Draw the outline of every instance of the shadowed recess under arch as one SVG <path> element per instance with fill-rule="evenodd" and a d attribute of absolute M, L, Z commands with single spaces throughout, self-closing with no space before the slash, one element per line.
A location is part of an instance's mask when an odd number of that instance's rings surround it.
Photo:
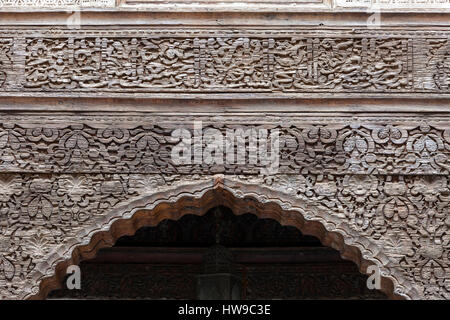
<path fill-rule="evenodd" d="M 320 213 L 318 209 L 299 203 L 288 203 L 289 199 L 278 192 L 256 185 L 218 175 L 207 181 L 182 185 L 163 192 L 159 192 L 128 203 L 125 207 L 118 207 L 103 226 L 91 231 L 88 243 L 74 243 L 68 245 L 70 257 L 65 259 L 63 254 L 57 263 L 53 275 L 44 278 L 40 281 L 39 292 L 30 298 L 39 299 L 45 298 L 50 291 L 59 288 L 61 283 L 65 276 L 65 270 L 69 265 L 77 264 L 82 260 L 94 258 L 100 248 L 113 246 L 118 238 L 127 235 L 133 235 L 140 228 L 146 226 L 155 226 L 165 219 L 177 220 L 188 214 L 197 215 L 203 215 L 210 209 L 217 206 L 227 206 L 237 215 L 251 213 L 260 218 L 268 218 L 276 220 L 282 225 L 296 226 L 303 234 L 317 237 L 323 245 L 331 247 L 339 251 L 343 258 L 355 262 L 361 273 L 366 274 L 368 265 L 377 264 L 382 271 L 381 290 L 390 298 L 403 298 L 394 292 L 394 286 L 401 284 L 404 288 L 404 281 L 395 270 L 390 270 L 390 274 L 383 273 L 383 267 L 379 262 L 386 259 L 385 255 L 367 239 L 360 239 L 342 226 Z M 411 290 L 408 295 L 402 296 L 408 298 L 415 298 L 415 291 Z M 316 210 L 312 216 L 311 210 Z"/>

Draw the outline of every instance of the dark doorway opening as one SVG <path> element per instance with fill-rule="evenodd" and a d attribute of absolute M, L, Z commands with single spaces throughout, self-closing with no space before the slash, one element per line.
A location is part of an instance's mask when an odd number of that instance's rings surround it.
<path fill-rule="evenodd" d="M 273 219 L 260 219 L 252 214 L 234 215 L 232 211 L 225 207 L 215 207 L 202 216 L 187 215 L 177 220 L 164 220 L 155 227 L 145 227 L 140 229 L 132 236 L 126 236 L 119 238 L 113 247 L 100 250 L 96 258 L 81 262 L 81 290 L 60 289 L 49 293 L 48 299 L 196 299 L 201 297 L 201 290 L 210 290 L 211 282 L 228 282 L 222 275 L 230 274 L 233 283 L 237 283 L 232 294 L 239 299 L 385 299 L 386 297 L 381 291 L 369 290 L 366 285 L 367 277 L 359 272 L 355 263 L 341 259 L 338 251 L 323 246 L 317 238 L 303 234 L 295 227 L 281 225 Z M 224 295 L 223 291 L 212 294 Z M 222 274 L 218 278 L 211 274 Z"/>

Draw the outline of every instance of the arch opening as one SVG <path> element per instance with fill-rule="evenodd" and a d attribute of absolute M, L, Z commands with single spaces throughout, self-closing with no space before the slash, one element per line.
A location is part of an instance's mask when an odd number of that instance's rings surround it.
<path fill-rule="evenodd" d="M 43 299 L 53 290 L 60 288 L 66 273 L 67 267 L 95 257 L 100 249 L 106 247 L 112 247 L 120 237 L 135 234 L 140 228 L 157 226 L 160 222 L 167 219 L 178 220 L 187 214 L 200 216 L 205 215 L 210 209 L 220 206 L 229 207 L 237 216 L 248 213 L 256 215 L 260 219 L 273 219 L 281 225 L 295 227 L 305 235 L 310 235 L 318 238 L 323 245 L 337 250 L 343 259 L 353 261 L 361 273 L 368 274 L 368 266 L 375 264 L 383 253 L 377 252 L 377 258 L 368 256 L 366 251 L 362 250 L 361 247 L 338 231 L 330 231 L 323 222 L 313 219 L 305 212 L 300 213 L 293 206 L 284 206 L 279 194 L 274 196 L 259 187 L 241 183 L 225 181 L 221 176 L 214 179 L 213 183 L 206 187 L 200 184 L 179 188 L 169 195 L 165 194 L 162 201 L 161 194 L 155 194 L 140 200 L 127 204 L 128 214 L 119 215 L 110 221 L 107 228 L 104 227 L 92 233 L 88 243 L 80 243 L 73 245 L 70 254 L 70 258 L 59 261 L 54 269 L 54 274 L 42 279 L 39 284 L 39 292 L 28 298 L 35 299 Z M 381 273 L 381 290 L 388 298 L 399 299 L 411 296 L 399 295 L 395 288 L 397 278 Z M 147 202 L 152 197 L 152 206 L 142 206 L 143 202 Z"/>
<path fill-rule="evenodd" d="M 80 265 L 82 278 L 80 290 L 62 289 L 50 292 L 49 299 L 140 299 L 147 300 L 172 299 L 189 300 L 202 298 L 202 290 L 214 291 L 206 297 L 211 298 L 215 291 L 219 299 L 231 298 L 243 300 L 280 299 L 386 299 L 385 295 L 378 290 L 367 289 L 367 276 L 361 274 L 354 263 L 342 259 L 336 250 L 323 246 L 317 238 L 304 235 L 294 226 L 282 226 L 273 219 L 259 219 L 256 215 L 250 214 L 235 215 L 228 207 L 215 207 L 202 216 L 186 215 L 177 220 L 166 219 L 154 227 L 143 227 L 133 235 L 119 238 L 113 247 L 101 249 L 93 260 L 82 261 Z M 210 262 L 205 255 L 218 249 L 224 249 L 231 257 L 229 274 L 236 286 L 235 297 L 231 296 L 230 288 L 223 285 L 223 275 L 210 275 L 208 262 L 218 264 L 220 255 Z M 208 283 L 201 282 L 203 278 L 211 279 Z"/>

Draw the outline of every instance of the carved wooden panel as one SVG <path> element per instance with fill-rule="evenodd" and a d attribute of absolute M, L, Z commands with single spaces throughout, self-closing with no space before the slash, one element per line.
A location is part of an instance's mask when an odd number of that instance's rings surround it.
<path fill-rule="evenodd" d="M 447 111 L 450 88 L 450 43 L 445 11 L 438 14 L 386 14 L 379 28 L 369 28 L 360 9 L 344 11 L 330 18 L 330 10 L 315 12 L 268 11 L 183 13 L 146 10 L 138 11 L 131 1 L 117 3 L 122 9 L 83 10 L 81 25 L 69 25 L 63 5 L 86 1 L 39 1 L 58 9 L 33 13 L 33 9 L 14 9 L 19 1 L 0 0 L 0 165 L 0 298 L 42 298 L 62 280 L 66 266 L 93 255 L 101 246 L 111 246 L 118 237 L 135 232 L 139 226 L 155 225 L 163 218 L 179 219 L 184 213 L 204 214 L 211 206 L 224 205 L 239 213 L 251 212 L 293 226 L 335 248 L 358 265 L 361 272 L 366 273 L 368 264 L 376 264 L 383 272 L 382 290 L 392 298 L 450 299 L 449 234 L 450 119 Z M 194 121 L 202 121 L 203 130 L 214 129 L 223 136 L 230 129 L 278 131 L 280 136 L 279 167 L 276 174 L 262 173 L 265 166 L 262 162 L 228 163 L 225 158 L 213 163 L 176 164 L 170 154 L 178 142 L 170 135 L 180 126 L 194 135 Z M 299 7 L 328 3 L 300 3 Z M 180 102 L 165 105 L 169 97 Z M 448 0 L 428 3 L 448 5 Z M 366 109 L 367 99 L 376 100 Z M 20 1 L 26 8 L 33 2 Z M 242 150 L 248 160 L 250 151 Z"/>
<path fill-rule="evenodd" d="M 214 93 L 223 92 L 286 93 L 337 92 L 352 95 L 364 93 L 417 93 L 449 94 L 450 85 L 450 50 L 449 33 L 442 31 L 399 31 L 385 30 L 369 31 L 360 29 L 328 31 L 292 30 L 263 31 L 257 30 L 242 30 L 238 36 L 232 30 L 188 30 L 172 29 L 152 31 L 146 30 L 97 31 L 91 30 L 76 31 L 56 29 L 52 31 L 31 30 L 23 31 L 0 31 L 9 36 L 0 41 L 0 50 L 6 52 L 0 64 L 1 80 L 0 94 L 6 94 L 42 91 L 100 95 L 104 92 L 167 92 Z"/>
<path fill-rule="evenodd" d="M 188 208 L 198 207 L 198 214 L 204 214 L 203 209 L 209 207 L 209 201 L 222 201 L 226 205 L 250 197 L 262 205 L 267 202 L 280 203 L 278 208 L 255 205 L 259 216 L 270 216 L 298 227 L 321 238 L 319 230 L 310 231 L 300 219 L 317 221 L 329 231 L 343 234 L 346 244 L 359 248 L 364 259 L 380 266 L 385 276 L 393 282 L 393 291 L 387 292 L 411 298 L 449 298 L 449 175 L 450 127 L 447 118 L 438 119 L 365 117 L 353 118 L 321 117 L 307 119 L 279 114 L 263 122 L 257 116 L 237 117 L 194 117 L 204 122 L 204 131 L 210 126 L 223 130 L 237 124 L 280 129 L 280 172 L 274 176 L 261 176 L 257 166 L 212 166 L 206 165 L 174 166 L 168 156 L 174 145 L 168 133 L 179 125 L 191 126 L 194 119 L 188 115 L 166 116 L 24 116 L 2 115 L 0 129 L 0 166 L 1 260 L 0 287 L 3 298 L 24 298 L 37 294 L 39 281 L 52 275 L 58 263 L 71 260 L 73 248 L 78 245 L 98 245 L 97 231 L 107 231 L 116 220 L 133 217 L 142 223 L 156 223 L 156 208 L 164 202 L 175 203 L 181 213 L 187 196 L 191 196 L 194 202 Z M 195 200 L 216 189 L 213 180 L 216 173 L 225 173 L 228 178 L 220 189 L 235 195 L 231 199 L 223 193 L 216 194 L 213 200 Z M 171 211 L 161 209 L 165 217 L 176 218 Z M 343 243 L 321 239 L 325 244 L 329 241 L 339 248 Z M 148 216 L 138 212 L 145 208 L 150 210 Z M 241 211 L 249 204 L 240 204 L 236 210 Z M 113 231 L 116 237 L 122 235 L 121 231 Z M 107 244 L 113 240 L 100 240 Z M 121 226 L 111 230 L 123 230 Z"/>
<path fill-rule="evenodd" d="M 411 116 L 396 117 L 388 116 L 361 116 L 356 119 L 346 116 L 317 116 L 306 119 L 301 115 L 284 116 L 277 114 L 263 121 L 259 115 L 238 116 L 200 116 L 180 114 L 179 115 L 121 116 L 105 115 L 101 117 L 83 116 L 45 116 L 33 117 L 16 115 L 3 115 L 0 124 L 0 170 L 21 173 L 33 172 L 48 173 L 101 173 L 116 174 L 121 173 L 208 174 L 225 173 L 232 174 L 259 174 L 264 165 L 259 162 L 254 164 L 247 162 L 245 166 L 227 161 L 224 152 L 222 164 L 211 165 L 194 161 L 194 152 L 190 164 L 174 164 L 171 155 L 172 148 L 180 142 L 171 135 L 175 129 L 182 127 L 190 130 L 193 137 L 194 121 L 201 122 L 204 130 L 216 128 L 226 137 L 226 130 L 237 127 L 247 130 L 254 128 L 267 128 L 267 138 L 273 130 L 279 130 L 280 166 L 278 172 L 288 174 L 323 174 L 402 175 L 448 175 L 450 170 L 450 122 L 447 118 L 433 117 L 424 118 Z M 248 149 L 245 158 L 250 158 Z"/>

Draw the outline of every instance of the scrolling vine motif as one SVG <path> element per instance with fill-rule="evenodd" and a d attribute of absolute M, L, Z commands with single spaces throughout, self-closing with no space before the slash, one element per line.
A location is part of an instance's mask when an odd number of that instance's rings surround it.
<path fill-rule="evenodd" d="M 287 91 L 324 90 L 365 90 L 374 91 L 412 89 L 411 74 L 411 67 L 408 63 L 408 40 L 402 39 L 305 38 L 300 40 L 285 39 L 229 38 L 187 38 L 183 39 L 169 38 L 156 39 L 148 38 L 97 38 L 76 39 L 70 38 L 48 39 L 27 39 L 26 81 L 24 86 L 30 88 L 71 89 L 106 88 L 115 89 L 143 88 L 188 89 L 216 90 L 222 87 L 232 91 L 246 88 Z"/>
<path fill-rule="evenodd" d="M 21 122 L 20 118 L 10 117 L 11 121 L 0 122 L 0 168 L 4 171 L 25 172 L 86 173 L 92 172 L 107 173 L 171 173 L 175 174 L 232 173 L 239 174 L 242 170 L 241 166 L 224 160 L 211 171 L 208 164 L 175 165 L 171 157 L 171 150 L 178 142 L 170 134 L 181 125 L 172 119 L 164 124 L 164 118 L 138 122 L 143 118 L 123 117 L 112 117 L 109 122 L 99 125 L 79 118 L 63 117 L 55 117 L 52 126 Z M 395 174 L 448 175 L 450 170 L 450 162 L 448 155 L 450 148 L 450 128 L 438 123 L 426 122 L 415 119 L 405 123 L 404 119 L 396 123 L 386 119 L 379 118 L 377 122 L 352 122 L 345 118 L 327 123 L 327 119 L 317 119 L 317 123 L 309 123 L 293 118 L 281 126 L 277 122 L 264 126 L 270 130 L 280 130 L 280 172 L 292 174 L 301 173 L 326 174 Z M 244 131 L 260 126 L 257 121 L 253 124 L 244 124 L 240 118 L 230 118 L 226 124 L 219 125 L 210 117 L 204 117 L 204 130 L 218 128 L 225 136 L 227 130 L 240 126 Z M 260 163 L 247 163 L 245 170 L 250 173 L 259 173 Z M 193 123 L 186 123 L 186 127 L 193 131 Z"/>
<path fill-rule="evenodd" d="M 225 165 L 221 168 L 207 165 L 175 166 L 169 157 L 175 142 L 169 133 L 181 123 L 169 117 L 105 117 L 100 121 L 87 117 L 53 116 L 43 121 L 31 117 L 5 115 L 0 126 L 0 225 L 0 289 L 3 298 L 21 298 L 36 294 L 38 280 L 52 274 L 55 263 L 71 254 L 66 248 L 88 242 L 94 230 L 105 230 L 111 221 L 120 218 L 133 207 L 132 202 L 156 193 L 183 185 L 194 189 L 203 182 L 212 180 L 214 174 L 223 173 L 245 185 L 258 186 L 275 194 L 283 209 L 304 217 L 343 228 L 348 241 L 370 243 L 375 247 L 362 254 L 370 256 L 379 251 L 388 258 L 377 260 L 393 278 L 400 277 L 397 292 L 412 298 L 449 299 L 449 278 L 450 216 L 448 211 L 450 198 L 449 173 L 450 129 L 438 120 L 400 119 L 362 118 L 357 121 L 344 118 L 303 120 L 295 117 L 281 118 L 264 128 L 280 130 L 280 172 L 274 176 L 259 176 L 258 165 Z M 245 128 L 262 125 L 255 119 L 230 118 L 220 122 L 204 116 L 204 131 L 213 126 L 221 131 L 241 125 Z M 262 194 L 256 195 L 261 203 L 268 202 L 263 190 Z M 230 188 L 236 197 L 245 196 L 239 189 Z M 415 293 L 405 286 L 410 283 Z M 132 206 L 121 212 L 122 206 Z M 304 208 L 296 213 L 296 206 Z"/>
<path fill-rule="evenodd" d="M 170 37 L 155 33 L 130 30 L 135 36 L 96 35 L 94 31 L 84 31 L 83 35 L 59 36 L 57 30 L 51 38 L 47 35 L 31 37 L 21 35 L 9 44 L 24 48 L 24 54 L 19 50 L 13 50 L 16 60 L 21 62 L 25 54 L 25 61 L 17 64 L 10 70 L 2 71 L 10 74 L 14 79 L 4 91 L 64 91 L 97 92 L 101 91 L 170 92 L 300 92 L 371 92 L 388 93 L 411 92 L 448 92 L 449 73 L 448 66 L 449 41 L 444 32 L 427 40 L 418 34 L 416 38 L 406 38 L 397 34 L 375 38 L 372 34 L 360 34 L 349 37 L 346 31 L 339 37 L 325 34 L 315 36 L 298 32 L 280 31 L 272 37 L 249 30 L 254 36 L 243 37 L 231 36 L 225 31 L 212 31 L 209 36 L 199 31 L 192 31 L 193 35 L 187 35 L 179 30 L 166 31 L 180 35 Z"/>
<path fill-rule="evenodd" d="M 2 88 L 5 83 L 7 79 L 7 72 L 12 69 L 12 59 L 13 51 L 12 49 L 13 41 L 14 40 L 5 38 L 6 39 L 0 39 L 0 88 Z"/>

